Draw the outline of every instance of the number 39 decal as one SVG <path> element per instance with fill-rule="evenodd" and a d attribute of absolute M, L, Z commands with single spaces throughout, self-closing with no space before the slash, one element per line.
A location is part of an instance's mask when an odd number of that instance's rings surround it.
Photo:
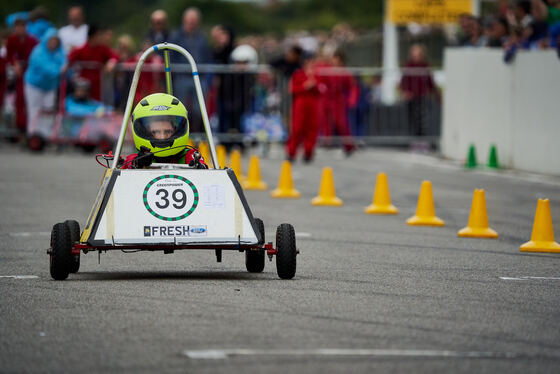
<path fill-rule="evenodd" d="M 166 221 L 177 221 L 185 218 L 192 214 L 198 205 L 199 197 L 198 191 L 192 182 L 185 178 L 177 175 L 164 175 L 153 179 L 145 187 L 143 193 L 143 202 L 148 212 L 157 218 Z"/>
<path fill-rule="evenodd" d="M 181 189 L 175 189 L 172 193 L 172 197 L 175 202 L 173 205 L 176 209 L 180 209 L 184 208 L 187 202 L 186 193 Z M 157 190 L 155 194 L 159 196 L 161 193 L 161 198 L 164 203 L 156 202 L 155 205 L 160 209 L 165 209 L 170 205 L 168 198 L 169 193 L 168 190 L 162 188 Z M 182 196 L 179 198 L 176 196 Z"/>

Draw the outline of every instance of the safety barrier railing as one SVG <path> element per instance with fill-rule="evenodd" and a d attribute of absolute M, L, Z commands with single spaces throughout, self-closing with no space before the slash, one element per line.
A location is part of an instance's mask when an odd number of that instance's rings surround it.
<path fill-rule="evenodd" d="M 363 144 L 404 145 L 419 141 L 436 144 L 440 135 L 441 115 L 440 86 L 443 80 L 441 72 L 421 68 L 405 69 L 389 72 L 381 68 L 367 67 L 325 67 L 316 69 L 317 78 L 325 87 L 318 99 L 319 141 L 324 144 L 341 144 L 350 137 Z M 293 114 L 289 78 L 277 73 L 269 65 L 236 65 L 202 64 L 198 66 L 211 124 L 218 141 L 283 141 L 289 133 Z M 78 75 L 82 69 L 98 70 L 101 89 L 101 100 L 106 104 L 114 106 L 117 112 L 123 109 L 135 65 L 135 62 L 119 63 L 113 73 L 107 73 L 100 64 L 80 63 L 73 66 L 74 75 Z M 174 94 L 184 101 L 190 113 L 191 131 L 195 140 L 202 139 L 202 126 L 197 108 L 188 64 L 172 64 Z M 145 63 L 136 98 L 153 92 L 165 91 L 163 63 Z M 392 103 L 385 103 L 381 89 L 382 81 L 388 74 L 392 76 L 399 99 Z"/>

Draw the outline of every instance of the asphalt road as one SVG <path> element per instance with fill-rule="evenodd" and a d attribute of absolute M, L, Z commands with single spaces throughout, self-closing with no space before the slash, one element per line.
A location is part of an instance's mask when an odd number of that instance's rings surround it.
<path fill-rule="evenodd" d="M 225 252 L 222 263 L 216 263 L 213 251 L 180 251 L 173 254 L 112 252 L 101 256 L 101 264 L 96 253 L 83 254 L 80 272 L 63 281 L 50 280 L 47 251 L 52 225 L 73 217 L 83 225 L 96 193 L 102 171 L 91 157 L 72 151 L 31 154 L 11 145 L 0 148 L 0 372 L 62 372 L 299 373 L 352 372 L 557 373 L 560 363 L 560 255 L 519 253 L 519 246 L 530 238 L 537 197 L 550 197 L 553 221 L 560 240 L 560 178 L 509 172 L 465 171 L 456 165 L 430 156 L 383 150 L 362 151 L 347 160 L 337 151 L 321 150 L 314 165 L 294 164 L 294 180 L 303 197 L 298 200 L 273 200 L 267 192 L 246 192 L 253 213 L 264 220 L 268 239 L 273 239 L 276 226 L 286 221 L 295 225 L 299 254 L 296 278 L 288 281 L 278 279 L 274 262 L 268 262 L 262 275 L 246 273 L 243 253 Z M 490 224 L 500 235 L 498 240 L 458 239 L 455 233 L 467 223 L 473 189 L 485 187 Z M 437 215 L 447 222 L 444 228 L 410 227 L 404 221 L 414 213 L 421 180 L 432 180 Z M 388 174 L 393 203 L 401 210 L 398 216 L 368 216 L 362 210 L 371 202 L 375 176 L 381 170 Z M 322 166 L 333 166 L 338 196 L 345 201 L 342 208 L 310 207 L 310 199 L 317 194 Z M 275 151 L 261 163 L 264 180 L 275 188 L 283 155 Z"/>

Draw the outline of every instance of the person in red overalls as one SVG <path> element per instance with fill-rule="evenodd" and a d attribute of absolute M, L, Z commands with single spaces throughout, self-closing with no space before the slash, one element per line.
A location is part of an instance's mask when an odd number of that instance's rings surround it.
<path fill-rule="evenodd" d="M 31 52 L 38 42 L 35 38 L 27 34 L 26 27 L 26 21 L 22 19 L 16 19 L 12 33 L 8 38 L 6 44 L 6 58 L 8 63 L 13 67 L 16 79 L 16 96 L 15 100 L 16 116 L 16 126 L 21 133 L 25 133 L 27 122 L 26 108 L 24 90 L 24 83 L 23 79 Z"/>
<path fill-rule="evenodd" d="M 329 119 L 330 114 L 328 113 L 329 107 L 328 92 L 328 88 L 330 84 L 330 77 L 328 73 L 330 68 L 332 68 L 332 64 L 331 57 L 326 54 L 325 51 L 321 51 L 315 60 L 315 69 L 320 77 L 326 88 L 326 93 L 320 96 L 318 105 L 319 107 L 319 117 L 318 121 L 319 125 L 319 135 L 325 138 L 325 144 L 327 147 L 331 145 L 332 130 Z"/>
<path fill-rule="evenodd" d="M 105 38 L 104 31 L 94 25 L 90 25 L 88 31 L 88 40 L 83 46 L 73 50 L 68 57 L 68 61 L 70 65 L 77 63 L 82 63 L 93 64 L 93 66 L 85 66 L 81 68 L 79 73 L 80 77 L 87 79 L 91 83 L 90 94 L 93 99 L 101 101 L 101 73 L 103 68 L 108 74 L 113 71 L 120 57 L 106 45 L 104 41 Z"/>
<path fill-rule="evenodd" d="M 325 121 L 324 128 L 325 136 L 328 137 L 334 132 L 339 136 L 343 137 L 342 141 L 346 155 L 350 155 L 355 149 L 354 142 L 351 137 L 349 121 L 348 117 L 349 109 L 356 106 L 359 98 L 359 87 L 350 72 L 344 69 L 345 63 L 345 56 L 342 51 L 337 50 L 331 59 L 333 67 L 337 69 L 335 74 L 330 74 L 325 77 L 327 84 L 327 91 L 324 101 L 324 106 L 323 117 Z"/>
<path fill-rule="evenodd" d="M 319 123 L 319 96 L 326 91 L 326 86 L 316 74 L 314 64 L 314 60 L 307 55 L 303 62 L 303 67 L 295 71 L 290 80 L 290 90 L 293 102 L 292 107 L 292 122 L 291 131 L 286 145 L 287 157 L 291 162 L 295 159 L 299 145 L 303 143 L 304 151 L 304 161 L 308 162 L 312 161 L 318 133 Z"/>

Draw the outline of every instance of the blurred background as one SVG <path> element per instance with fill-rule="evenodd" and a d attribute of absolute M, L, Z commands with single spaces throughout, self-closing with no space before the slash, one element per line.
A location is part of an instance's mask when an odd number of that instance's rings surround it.
<path fill-rule="evenodd" d="M 49 146 L 77 145 L 88 152 L 98 148 L 105 152 L 113 148 L 128 95 L 132 75 L 142 50 L 165 41 L 181 45 L 191 53 L 199 66 L 210 122 L 218 140 L 229 148 L 276 143 L 286 144 L 286 157 L 296 162 L 300 145 L 304 162 L 312 162 L 315 146 L 340 147 L 347 157 L 362 147 L 377 145 L 403 147 L 425 152 L 439 151 L 445 157 L 461 160 L 472 143 L 483 149 L 496 145 L 503 166 L 560 175 L 559 155 L 547 153 L 552 138 L 560 139 L 553 98 L 558 96 L 560 16 L 560 0 L 285 0 L 237 1 L 215 0 L 105 1 L 87 2 L 43 0 L 0 3 L 1 32 L 0 72 L 1 135 L 38 152 Z M 179 55 L 172 52 L 173 92 L 187 107 L 193 140 L 203 140 L 203 127 L 187 63 Z M 163 54 L 152 54 L 144 66 L 134 103 L 150 93 L 166 91 Z M 519 153 L 519 144 L 530 142 L 535 149 L 531 156 Z M 537 101 L 522 95 L 536 91 Z M 532 120 L 537 116 L 541 119 L 537 126 Z"/>

